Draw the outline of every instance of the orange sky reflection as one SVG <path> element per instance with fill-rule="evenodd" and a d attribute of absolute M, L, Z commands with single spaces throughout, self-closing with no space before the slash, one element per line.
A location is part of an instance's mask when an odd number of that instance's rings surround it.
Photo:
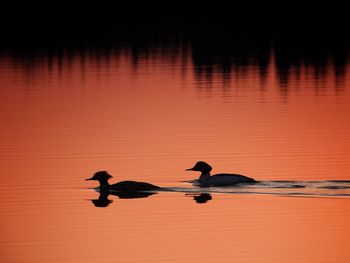
<path fill-rule="evenodd" d="M 163 54 L 140 58 L 136 67 L 129 52 L 99 60 L 88 56 L 49 62 L 43 58 L 39 63 L 27 65 L 15 63 L 8 58 L 2 58 L 0 64 L 0 81 L 2 102 L 0 106 L 2 125 L 0 133 L 2 222 L 1 255 L 9 262 L 78 262 L 123 261 L 180 262 L 184 261 L 205 262 L 230 262 L 234 259 L 254 262 L 343 262 L 350 257 L 348 220 L 350 213 L 347 199 L 305 198 L 290 198 L 271 196 L 253 196 L 216 194 L 208 204 L 198 205 L 181 193 L 163 193 L 142 200 L 120 200 L 113 196 L 114 202 L 106 209 L 96 210 L 87 198 L 96 198 L 96 192 L 81 189 L 96 185 L 82 180 L 98 170 L 109 170 L 115 181 L 124 179 L 141 180 L 165 186 L 182 184 L 180 181 L 196 178 L 196 174 L 183 171 L 199 160 L 208 161 L 214 168 L 214 172 L 231 172 L 242 173 L 260 180 L 319 180 L 334 179 L 349 180 L 350 162 L 350 122 L 349 65 L 341 77 L 337 76 L 331 61 L 322 76 L 315 75 L 312 67 L 306 65 L 290 72 L 287 81 L 282 82 L 272 55 L 264 77 L 255 65 L 235 69 L 226 77 L 217 69 L 209 76 L 201 76 L 195 73 L 190 54 L 170 58 Z"/>

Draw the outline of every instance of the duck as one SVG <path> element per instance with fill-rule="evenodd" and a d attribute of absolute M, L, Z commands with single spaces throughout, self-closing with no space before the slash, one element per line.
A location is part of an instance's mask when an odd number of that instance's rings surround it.
<path fill-rule="evenodd" d="M 133 193 L 147 191 L 153 191 L 162 189 L 161 187 L 148 183 L 144 182 L 130 181 L 121 181 L 117 183 L 113 184 L 109 184 L 108 181 L 109 179 L 114 178 L 106 171 L 99 171 L 95 173 L 94 174 L 91 178 L 85 179 L 86 181 L 91 180 L 99 181 L 100 185 L 98 189 L 98 190 L 103 191 L 111 191 L 129 193 Z"/>
<path fill-rule="evenodd" d="M 201 172 L 201 174 L 198 180 L 199 184 L 203 186 L 227 186 L 234 185 L 242 183 L 256 183 L 258 182 L 254 179 L 243 175 L 237 174 L 228 174 L 224 173 L 212 175 L 210 173 L 212 169 L 210 165 L 203 161 L 199 161 L 191 168 L 185 170 L 188 171 L 197 171 Z"/>

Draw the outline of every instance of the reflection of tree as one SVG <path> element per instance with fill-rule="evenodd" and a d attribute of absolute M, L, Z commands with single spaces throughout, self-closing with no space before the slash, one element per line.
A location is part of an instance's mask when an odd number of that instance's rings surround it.
<path fill-rule="evenodd" d="M 248 77 L 254 74 L 258 79 L 262 90 L 264 90 L 269 73 L 275 73 L 282 93 L 287 94 L 292 85 L 288 85 L 293 81 L 297 80 L 306 68 L 310 75 L 318 83 L 323 79 L 327 79 L 327 74 L 333 74 L 336 82 L 335 88 L 340 89 L 345 77 L 349 50 L 345 41 L 341 41 L 330 44 L 317 38 L 311 41 L 304 40 L 300 41 L 288 38 L 282 38 L 274 41 L 264 38 L 252 39 L 242 38 L 236 39 L 229 35 L 221 35 L 216 38 L 212 36 L 191 36 L 185 41 L 186 45 L 175 38 L 160 43 L 154 39 L 135 40 L 132 36 L 128 41 L 128 46 L 120 40 L 106 41 L 94 46 L 83 41 L 75 46 L 62 44 L 54 47 L 50 44 L 43 45 L 35 44 L 27 46 L 15 46 L 8 50 L 0 45 L 0 54 L 9 55 L 14 65 L 25 72 L 28 77 L 35 76 L 35 71 L 45 68 L 57 68 L 74 66 L 73 59 L 83 62 L 89 59 L 96 60 L 96 66 L 105 61 L 113 61 L 126 54 L 136 70 L 142 62 L 157 59 L 166 59 L 168 63 L 172 63 L 176 66 L 180 66 L 183 70 L 192 65 L 197 82 L 197 89 L 209 88 L 217 85 L 218 79 L 222 82 L 222 89 L 226 90 L 232 88 L 231 83 L 238 83 L 243 78 Z M 268 67 L 273 64 L 274 70 Z M 314 89 L 318 89 L 317 85 L 313 85 Z"/>

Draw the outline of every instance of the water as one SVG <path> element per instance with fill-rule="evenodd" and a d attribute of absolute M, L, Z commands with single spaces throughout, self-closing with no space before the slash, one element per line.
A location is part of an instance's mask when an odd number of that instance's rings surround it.
<path fill-rule="evenodd" d="M 263 194 L 283 196 L 325 197 L 345 197 L 350 196 L 350 181 L 336 181 L 261 181 L 255 184 L 241 184 L 232 186 L 218 187 L 202 187 L 195 181 L 189 182 L 192 184 L 199 187 L 184 188 L 176 187 L 168 188 L 169 191 L 181 192 L 199 194 L 224 193 L 227 194 Z"/>
<path fill-rule="evenodd" d="M 0 107 L 2 126 L 0 133 L 1 147 L 1 226 L 0 251 L 3 262 L 231 262 L 235 260 L 241 262 L 347 262 L 349 258 L 349 174 L 350 166 L 349 105 L 350 68 L 348 63 L 330 56 L 314 63 L 305 58 L 288 64 L 279 50 L 271 49 L 263 56 L 248 52 L 244 59 L 232 53 L 228 64 L 224 55 L 208 54 L 204 57 L 196 49 L 158 47 L 133 50 L 126 46 L 102 52 L 91 49 L 70 50 L 66 49 L 27 56 L 9 53 L 2 54 L 0 61 L 1 102 Z M 133 180 L 150 182 L 172 190 L 145 196 L 101 196 L 92 189 L 96 184 L 83 180 L 98 170 L 107 170 L 115 177 L 110 181 Z M 233 172 L 247 175 L 261 182 L 255 185 L 214 188 L 201 188 L 187 181 L 197 179 L 198 173 L 183 171 L 200 159 L 210 163 L 215 172 Z"/>

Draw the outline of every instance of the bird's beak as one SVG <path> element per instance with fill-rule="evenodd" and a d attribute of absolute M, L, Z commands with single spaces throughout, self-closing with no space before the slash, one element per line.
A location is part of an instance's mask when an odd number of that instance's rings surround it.
<path fill-rule="evenodd" d="M 85 181 L 90 180 L 92 180 L 92 178 L 87 178 L 89 179 L 85 179 Z"/>
<path fill-rule="evenodd" d="M 188 168 L 190 169 L 185 169 L 185 171 L 193 171 L 193 168 Z"/>

